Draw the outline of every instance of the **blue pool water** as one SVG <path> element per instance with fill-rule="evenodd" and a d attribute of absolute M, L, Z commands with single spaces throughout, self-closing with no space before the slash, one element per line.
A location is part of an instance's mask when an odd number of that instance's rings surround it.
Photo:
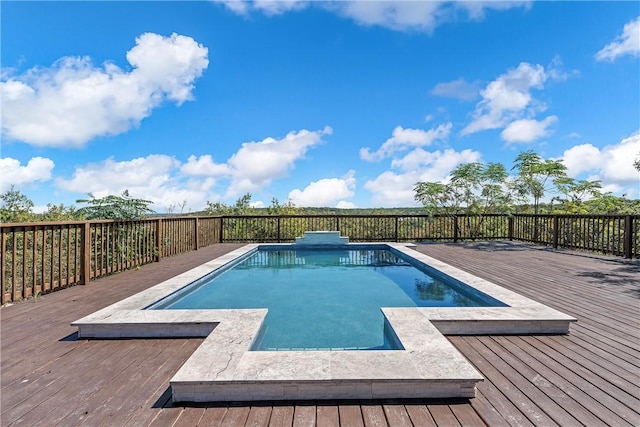
<path fill-rule="evenodd" d="M 406 260 L 386 249 L 353 249 L 345 250 L 260 250 L 233 267 L 222 272 L 199 280 L 150 307 L 154 309 L 219 309 L 268 308 L 268 315 L 252 350 L 312 349 L 402 349 L 401 345 L 382 315 L 380 307 L 461 307 L 498 306 L 502 303 L 436 271 L 422 265 L 417 268 L 411 260 Z"/>

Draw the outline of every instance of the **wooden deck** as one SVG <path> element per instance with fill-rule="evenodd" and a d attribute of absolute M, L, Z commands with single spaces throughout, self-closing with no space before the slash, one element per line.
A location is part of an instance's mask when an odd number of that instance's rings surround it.
<path fill-rule="evenodd" d="M 449 337 L 456 347 L 476 366 L 486 379 L 479 386 L 476 398 L 468 400 L 418 400 L 231 403 L 172 407 L 168 381 L 200 343 L 200 339 L 79 340 L 69 323 L 83 316 L 240 246 L 228 244 L 216 245 L 92 282 L 88 285 L 74 287 L 1 309 L 1 426 L 101 426 L 174 426 L 216 425 L 285 426 L 431 426 L 532 425 L 543 426 L 640 426 L 640 262 L 534 248 L 525 245 L 495 242 L 471 244 L 420 244 L 418 250 L 578 318 L 569 336 L 501 336 Z"/>

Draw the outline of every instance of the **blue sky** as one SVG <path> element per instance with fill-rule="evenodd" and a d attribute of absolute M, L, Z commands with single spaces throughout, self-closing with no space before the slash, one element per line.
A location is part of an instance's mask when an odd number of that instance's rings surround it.
<path fill-rule="evenodd" d="M 640 153 L 640 8 L 637 2 L 402 2 L 358 1 L 62 2 L 5 2 L 1 4 L 1 59 L 2 131 L 0 192 L 14 186 L 32 199 L 41 211 L 47 203 L 70 204 L 90 193 L 97 197 L 129 190 L 132 195 L 153 201 L 156 211 L 203 209 L 207 201 L 231 203 L 248 191 L 257 205 L 290 199 L 296 206 L 379 207 L 414 206 L 412 187 L 417 181 L 444 181 L 456 165 L 472 161 L 512 163 L 520 151 L 532 149 L 545 158 L 563 159 L 572 177 L 601 180 L 605 190 L 632 198 L 640 197 L 640 177 L 632 163 Z"/>

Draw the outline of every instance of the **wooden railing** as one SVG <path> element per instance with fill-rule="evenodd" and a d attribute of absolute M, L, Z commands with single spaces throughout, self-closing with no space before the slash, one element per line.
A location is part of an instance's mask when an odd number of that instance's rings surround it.
<path fill-rule="evenodd" d="M 16 224 L 0 224 L 1 239 L 0 258 L 0 297 L 3 304 L 76 284 L 85 284 L 95 278 L 129 269 L 170 256 L 190 251 L 220 242 L 221 217 L 171 217 L 128 221 L 51 222 Z"/>
<path fill-rule="evenodd" d="M 187 252 L 221 242 L 291 242 L 306 231 L 339 231 L 353 242 L 372 241 L 392 241 L 401 242 L 483 240 L 506 239 L 632 258 L 640 256 L 640 215 L 527 215 L 439 216 L 417 215 L 285 215 L 280 216 L 176 217 L 155 218 L 132 221 L 107 221 L 1 224 L 0 275 L 1 304 L 34 296 L 75 284 L 85 284 L 93 279 L 156 261 L 161 258 Z"/>

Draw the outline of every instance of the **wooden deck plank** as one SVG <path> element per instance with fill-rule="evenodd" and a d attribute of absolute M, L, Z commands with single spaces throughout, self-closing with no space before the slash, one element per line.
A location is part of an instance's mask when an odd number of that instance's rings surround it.
<path fill-rule="evenodd" d="M 486 425 L 484 421 L 474 409 L 469 405 L 465 403 L 453 403 L 449 405 L 449 407 L 454 415 L 461 426 L 484 426 Z"/>
<path fill-rule="evenodd" d="M 571 366 L 569 359 L 563 359 L 562 355 L 553 354 L 552 352 L 541 351 L 526 341 L 519 337 L 517 342 L 520 348 L 529 351 L 534 355 L 548 358 L 546 365 L 572 384 L 572 386 L 578 389 L 592 398 L 585 402 L 589 402 L 589 406 L 584 407 L 593 411 L 593 407 L 601 407 L 597 412 L 598 416 L 608 416 L 616 420 L 611 424 L 617 424 L 621 423 L 618 414 L 628 419 L 632 419 L 634 414 L 633 408 L 639 405 L 633 405 L 629 406 L 620 401 L 632 401 L 637 400 L 630 396 L 626 391 L 619 389 L 591 372 L 581 367 L 575 366 Z"/>
<path fill-rule="evenodd" d="M 217 427 L 221 426 L 224 419 L 227 413 L 228 409 L 225 405 L 216 405 L 214 406 L 208 406 L 204 412 L 202 417 L 199 422 L 198 426 L 207 427 Z"/>
<path fill-rule="evenodd" d="M 347 401 L 338 402 L 339 418 L 341 425 L 357 427 L 364 427 L 364 422 L 361 411 L 360 407 L 357 402 Z"/>
<path fill-rule="evenodd" d="M 322 402 L 318 402 L 317 406 L 316 415 L 316 423 L 317 427 L 327 427 L 338 426 L 340 422 L 339 410 L 336 401 L 324 401 Z"/>
<path fill-rule="evenodd" d="M 399 427 L 412 426 L 411 419 L 404 405 L 400 403 L 388 403 L 382 405 L 388 425 L 395 426 Z"/>
<path fill-rule="evenodd" d="M 410 404 L 404 404 L 407 412 L 414 426 L 427 427 L 437 427 L 437 425 L 430 413 L 427 407 L 424 403 Z"/>
<path fill-rule="evenodd" d="M 365 426 L 366 427 L 384 427 L 388 426 L 384 410 L 380 404 L 376 404 L 374 403 L 370 404 L 365 402 L 366 403 L 361 404 L 361 409 Z"/>
<path fill-rule="evenodd" d="M 470 400 L 470 406 L 478 415 L 486 425 L 493 427 L 506 427 L 513 424 L 507 422 L 507 421 L 499 411 L 492 405 L 485 398 L 481 389 L 476 391 L 476 397 Z"/>
<path fill-rule="evenodd" d="M 291 427 L 293 423 L 294 410 L 294 406 L 291 404 L 283 404 L 281 403 L 276 405 L 272 409 L 271 416 L 269 422 L 269 427 Z"/>
<path fill-rule="evenodd" d="M 487 340 L 494 353 L 504 361 L 501 372 L 513 380 L 516 385 L 536 406 L 544 411 L 536 413 L 533 422 L 538 425 L 551 425 L 555 423 L 559 425 L 573 425 L 579 421 L 585 425 L 597 424 L 599 420 L 571 399 L 566 396 L 543 377 L 529 368 L 527 364 L 523 363 L 502 347 L 496 345 L 493 339 L 475 339 L 469 338 L 469 341 L 475 341 L 479 345 L 487 345 Z"/>
<path fill-rule="evenodd" d="M 272 411 L 272 407 L 270 405 L 266 404 L 257 405 L 253 404 L 250 409 L 249 415 L 248 415 L 246 423 L 246 427 L 267 427 L 269 424 Z"/>
<path fill-rule="evenodd" d="M 275 425 L 282 426 L 324 424 L 393 426 L 392 422 L 447 426 L 454 422 L 467 426 L 535 425 L 533 414 L 546 414 L 545 422 L 568 423 L 571 417 L 585 424 L 640 425 L 640 317 L 640 262 L 544 249 L 506 242 L 453 244 L 419 244 L 417 250 L 578 318 L 569 336 L 540 336 L 450 337 L 451 341 L 487 378 L 479 385 L 475 400 L 272 402 L 172 406 L 168 381 L 203 339 L 153 340 L 78 340 L 70 322 L 241 246 L 220 245 L 169 258 L 142 267 L 96 280 L 85 286 L 72 287 L 41 296 L 38 300 L 0 308 L 1 425 L 35 425 L 57 420 L 59 425 L 196 425 Z"/>
<path fill-rule="evenodd" d="M 488 354 L 481 349 L 474 348 L 472 337 L 466 337 L 465 341 L 460 341 L 456 344 L 457 348 L 461 349 L 468 358 L 486 379 L 482 386 L 488 400 L 502 413 L 508 414 L 507 419 L 520 425 L 529 425 L 534 426 L 540 418 L 545 418 L 549 426 L 557 425 L 539 408 L 516 386 L 511 382 L 517 379 L 505 377 L 501 371 L 492 365 Z"/>
<path fill-rule="evenodd" d="M 435 421 L 436 425 L 443 426 L 457 427 L 462 426 L 448 405 L 433 405 L 428 409 L 431 415 Z"/>
<path fill-rule="evenodd" d="M 229 407 L 221 425 L 224 427 L 230 427 L 241 426 L 245 425 L 251 408 L 247 405 L 243 406 L 234 406 Z"/>
<path fill-rule="evenodd" d="M 302 401 L 296 403 L 294 411 L 293 424 L 294 427 L 314 427 L 316 423 L 316 405 L 312 402 L 306 402 Z"/>
<path fill-rule="evenodd" d="M 203 405 L 199 407 L 185 407 L 176 421 L 175 426 L 198 426 L 203 417 L 207 407 Z"/>

